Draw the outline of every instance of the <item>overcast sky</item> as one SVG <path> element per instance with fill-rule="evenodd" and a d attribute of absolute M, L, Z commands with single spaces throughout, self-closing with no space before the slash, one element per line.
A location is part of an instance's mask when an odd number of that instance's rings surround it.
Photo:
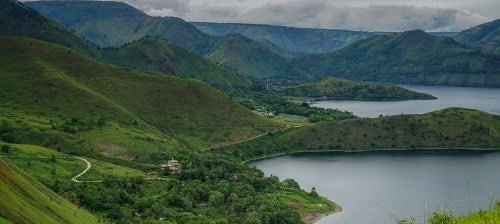
<path fill-rule="evenodd" d="M 500 0 L 124 0 L 151 15 L 162 16 L 173 16 L 182 18 L 188 21 L 228 22 L 267 24 L 317 28 L 329 28 L 374 31 L 399 31 L 413 29 L 423 29 L 427 31 L 459 31 L 463 29 L 499 18 L 500 14 Z"/>

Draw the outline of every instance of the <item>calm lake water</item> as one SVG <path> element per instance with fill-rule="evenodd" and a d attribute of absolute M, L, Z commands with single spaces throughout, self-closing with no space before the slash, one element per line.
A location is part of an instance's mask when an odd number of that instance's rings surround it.
<path fill-rule="evenodd" d="M 376 117 L 380 115 L 394 115 L 403 113 L 406 114 L 421 114 L 449 107 L 461 107 L 481 110 L 493 114 L 500 114 L 500 88 L 483 88 L 461 87 L 437 86 L 401 85 L 403 87 L 419 92 L 428 93 L 438 98 L 437 100 L 423 100 L 401 101 L 321 101 L 313 104 L 313 106 L 325 108 L 335 108 L 353 112 L 355 115 L 363 117 Z"/>
<path fill-rule="evenodd" d="M 398 218 L 416 217 L 420 224 L 434 211 L 451 211 L 455 214 L 462 214 L 481 208 L 488 208 L 494 200 L 500 200 L 500 152 L 456 151 L 419 151 L 335 153 L 296 154 L 258 161 L 251 163 L 269 175 L 276 175 L 282 180 L 286 178 L 292 178 L 298 181 L 303 189 L 310 190 L 314 185 L 318 193 L 343 206 L 343 211 L 324 218 L 317 223 L 323 224 L 331 223 L 340 224 L 346 223 L 353 224 L 374 224 L 395 223 Z"/>

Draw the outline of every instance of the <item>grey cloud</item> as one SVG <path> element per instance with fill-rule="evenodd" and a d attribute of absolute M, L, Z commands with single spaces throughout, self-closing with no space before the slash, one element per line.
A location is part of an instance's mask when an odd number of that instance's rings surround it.
<path fill-rule="evenodd" d="M 187 0 L 168 0 L 169 4 L 164 1 L 146 0 L 154 9 L 144 9 L 149 13 L 162 16 L 177 16 L 190 21 L 234 22 L 266 24 L 319 28 L 330 28 L 375 31 L 399 31 L 413 29 L 422 29 L 430 31 L 456 31 L 489 21 L 486 17 L 463 10 L 433 7 L 402 5 L 379 5 L 367 4 L 355 7 L 346 5 L 344 0 L 339 1 L 315 0 L 308 1 L 296 0 L 281 1 L 277 3 L 270 1 L 266 4 L 262 4 L 251 7 L 247 0 L 244 6 L 236 4 L 232 5 L 209 2 L 202 4 L 192 4 Z M 144 2 L 144 0 L 129 0 L 131 1 Z M 388 2 L 386 1 L 372 1 L 376 2 Z"/>

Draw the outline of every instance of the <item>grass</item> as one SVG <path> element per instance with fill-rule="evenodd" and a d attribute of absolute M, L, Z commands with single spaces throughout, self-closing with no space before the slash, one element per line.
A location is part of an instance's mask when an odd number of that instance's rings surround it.
<path fill-rule="evenodd" d="M 0 192 L 2 199 L 0 202 L 0 216 L 14 223 L 39 223 L 43 224 L 50 223 L 98 223 L 99 219 L 85 210 L 80 208 L 59 196 L 19 169 L 2 158 L 0 158 Z"/>
<path fill-rule="evenodd" d="M 500 203 L 497 202 L 496 206 L 493 208 L 489 210 L 482 210 L 462 217 L 458 217 L 453 219 L 450 223 L 451 224 L 496 224 L 500 223 Z"/>

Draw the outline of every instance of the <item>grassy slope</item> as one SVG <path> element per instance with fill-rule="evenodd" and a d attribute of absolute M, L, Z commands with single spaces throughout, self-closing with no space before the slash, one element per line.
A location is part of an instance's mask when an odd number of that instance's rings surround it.
<path fill-rule="evenodd" d="M 208 34 L 216 36 L 221 36 L 229 34 L 240 34 L 256 41 L 265 40 L 272 42 L 284 49 L 295 52 L 306 53 L 324 53 L 333 51 L 356 41 L 370 37 L 374 35 L 373 33 L 356 31 L 337 30 L 317 29 L 300 28 L 268 25 L 244 24 L 222 23 L 209 23 L 202 22 L 198 23 L 192 23 L 195 27 Z"/>
<path fill-rule="evenodd" d="M 324 98 L 340 100 L 397 100 L 420 99 L 436 99 L 429 94 L 419 93 L 391 84 L 375 84 L 363 82 L 358 82 L 340 78 L 328 77 L 315 83 L 311 83 L 278 89 L 278 92 L 281 92 L 287 95 L 302 97 Z"/>
<path fill-rule="evenodd" d="M 323 122 L 270 135 L 237 145 L 221 149 L 232 154 L 246 159 L 275 154 L 303 151 L 334 150 L 342 150 L 351 151 L 381 149 L 443 148 L 500 148 L 500 116 L 488 114 L 481 111 L 457 108 L 451 108 L 420 115 L 401 115 L 370 119 L 357 119 L 327 122 Z"/>
<path fill-rule="evenodd" d="M 186 140 L 197 146 L 241 139 L 279 127 L 279 125 L 250 112 L 240 105 L 232 101 L 225 95 L 199 81 L 127 70 L 99 63 L 81 56 L 71 50 L 31 39 L 22 39 L 10 37 L 1 37 L 0 42 L 2 78 L 0 86 L 3 90 L 1 103 L 7 108 L 48 119 L 67 118 L 71 116 L 97 120 L 101 114 L 122 125 L 134 126 L 135 121 L 145 127 L 145 132 L 156 133 L 160 130 L 177 138 Z"/>
<path fill-rule="evenodd" d="M 327 54 L 311 55 L 296 59 L 295 63 L 310 74 L 318 77 L 333 76 L 366 81 L 384 81 L 400 83 L 435 84 L 474 86 L 500 86 L 500 67 L 498 66 L 500 59 L 499 55 L 486 54 L 466 47 L 449 38 L 443 37 L 435 37 L 420 30 L 414 30 L 401 33 L 382 35 L 359 41 L 335 52 Z"/>
<path fill-rule="evenodd" d="M 98 223 L 97 217 L 71 203 L 62 197 L 56 194 L 22 171 L 2 158 L 0 158 L 0 193 L 2 196 L 2 200 L 0 200 L 0 215 L 13 223 Z"/>
<path fill-rule="evenodd" d="M 217 88 L 222 90 L 239 89 L 247 89 L 252 85 L 250 81 L 235 73 L 222 68 L 214 63 L 207 60 L 200 55 L 168 43 L 162 40 L 146 38 L 132 43 L 118 49 L 111 49 L 105 50 L 102 57 L 102 61 L 121 66 L 146 71 L 155 72 L 159 72 L 185 77 L 193 78 L 204 81 Z"/>
<path fill-rule="evenodd" d="M 470 28 L 459 33 L 453 38 L 458 41 L 464 43 L 474 46 L 479 46 L 482 50 L 495 52 L 496 54 L 500 54 L 500 19 L 498 19 L 493 21 Z"/>

